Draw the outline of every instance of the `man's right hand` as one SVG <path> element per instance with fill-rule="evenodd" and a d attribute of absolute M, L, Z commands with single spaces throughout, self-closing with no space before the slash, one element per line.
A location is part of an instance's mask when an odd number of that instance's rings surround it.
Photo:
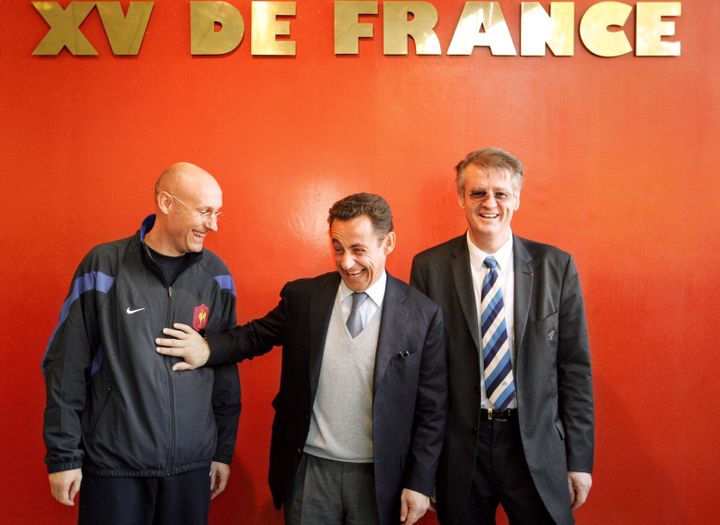
<path fill-rule="evenodd" d="M 172 328 L 164 328 L 162 333 L 173 338 L 156 338 L 156 351 L 161 354 L 171 356 L 183 358 L 185 362 L 178 362 L 173 367 L 174 371 L 191 370 L 202 366 L 208 361 L 210 354 L 210 349 L 206 340 L 190 326 L 180 323 L 174 323 Z"/>
<path fill-rule="evenodd" d="M 50 484 L 51 494 L 56 500 L 62 504 L 70 506 L 74 506 L 74 499 L 80 490 L 82 475 L 81 469 L 74 469 L 72 470 L 62 471 L 49 474 L 48 476 Z"/>

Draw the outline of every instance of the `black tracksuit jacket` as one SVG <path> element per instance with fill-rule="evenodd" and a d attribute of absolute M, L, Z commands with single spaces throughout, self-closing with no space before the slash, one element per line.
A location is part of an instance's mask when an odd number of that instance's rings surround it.
<path fill-rule="evenodd" d="M 60 315 L 60 321 L 49 342 L 42 364 L 47 390 L 44 426 L 48 472 L 82 468 L 87 472 L 103 476 L 167 476 L 209 466 L 212 460 L 230 464 L 233 453 L 240 410 L 240 386 L 236 365 L 229 365 L 173 373 L 171 367 L 178 359 L 162 356 L 155 351 L 155 338 L 161 336 L 163 328 L 179 321 L 199 329 L 222 331 L 235 326 L 235 290 L 229 271 L 219 258 L 207 250 L 191 255 L 187 266 L 172 283 L 166 283 L 143 240 L 145 233 L 153 227 L 155 216 L 150 215 L 135 236 L 93 248 L 78 267 Z"/>

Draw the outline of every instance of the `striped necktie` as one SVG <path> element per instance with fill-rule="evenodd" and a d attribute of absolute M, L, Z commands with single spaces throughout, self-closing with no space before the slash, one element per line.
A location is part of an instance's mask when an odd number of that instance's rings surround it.
<path fill-rule="evenodd" d="M 364 292 L 354 292 L 352 295 L 352 307 L 346 323 L 347 328 L 352 338 L 355 338 L 364 328 L 359 309 L 362 304 L 369 298 L 368 294 Z"/>
<path fill-rule="evenodd" d="M 481 295 L 481 326 L 485 383 L 486 393 L 495 410 L 505 410 L 510 402 L 515 398 L 515 390 L 509 344 L 504 311 L 504 305 L 497 267 L 497 261 L 490 255 L 483 263 L 489 270 L 484 280 Z"/>

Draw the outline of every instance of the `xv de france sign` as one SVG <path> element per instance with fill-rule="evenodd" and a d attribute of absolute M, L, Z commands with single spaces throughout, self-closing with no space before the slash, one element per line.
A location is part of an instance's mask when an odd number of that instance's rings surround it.
<path fill-rule="evenodd" d="M 588 51 L 601 57 L 615 57 L 634 52 L 635 56 L 680 56 L 681 42 L 675 38 L 675 19 L 681 15 L 681 2 L 638 2 L 634 5 L 615 1 L 603 1 L 591 5 L 582 13 L 575 13 L 575 2 L 535 2 L 465 2 L 458 21 L 440 20 L 435 5 L 428 1 L 335 1 L 334 6 L 334 27 L 327 29 L 334 32 L 334 53 L 338 55 L 359 54 L 359 39 L 373 37 L 381 28 L 383 53 L 387 55 L 408 55 L 408 40 L 413 39 L 416 55 L 471 55 L 476 47 L 487 47 L 494 56 L 545 56 L 548 49 L 554 56 L 572 56 L 575 52 L 577 31 L 581 45 Z M 58 2 L 31 2 L 50 28 L 33 52 L 33 55 L 56 55 L 66 48 L 73 55 L 98 55 L 94 46 L 82 32 L 81 24 L 96 10 L 114 55 L 138 55 L 152 14 L 154 1 L 130 1 L 126 13 L 118 1 L 72 1 L 64 9 Z M 189 5 L 190 51 L 191 55 L 221 55 L 229 53 L 242 45 L 246 32 L 245 20 L 234 3 L 220 1 L 190 1 Z M 292 19 L 303 16 L 295 1 L 251 1 L 250 45 L 252 55 L 273 56 L 294 56 L 302 43 L 292 39 Z M 503 9 L 520 9 L 520 35 L 511 35 Z M 435 30 L 439 23 L 452 23 L 455 28 L 450 42 L 441 42 Z M 634 10 L 635 42 L 630 41 L 624 29 Z"/>

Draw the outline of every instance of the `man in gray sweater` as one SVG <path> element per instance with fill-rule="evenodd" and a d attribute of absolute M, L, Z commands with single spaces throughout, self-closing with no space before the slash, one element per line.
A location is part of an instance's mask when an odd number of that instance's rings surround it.
<path fill-rule="evenodd" d="M 279 305 L 264 317 L 225 333 L 207 333 L 207 341 L 186 325 L 178 324 L 163 331 L 173 339 L 158 339 L 158 352 L 186 359 L 175 367 L 179 370 L 238 361 L 266 353 L 276 346 L 283 346 L 280 392 L 272 403 L 276 413 L 271 447 L 269 482 L 276 508 L 285 507 L 286 524 L 295 525 L 379 524 L 416 523 L 428 509 L 443 440 L 446 403 L 446 365 L 441 308 L 419 292 L 385 272 L 386 256 L 393 251 L 396 242 L 390 207 L 382 197 L 361 192 L 336 202 L 329 211 L 330 235 L 337 271 L 291 282 L 283 288 Z"/>

